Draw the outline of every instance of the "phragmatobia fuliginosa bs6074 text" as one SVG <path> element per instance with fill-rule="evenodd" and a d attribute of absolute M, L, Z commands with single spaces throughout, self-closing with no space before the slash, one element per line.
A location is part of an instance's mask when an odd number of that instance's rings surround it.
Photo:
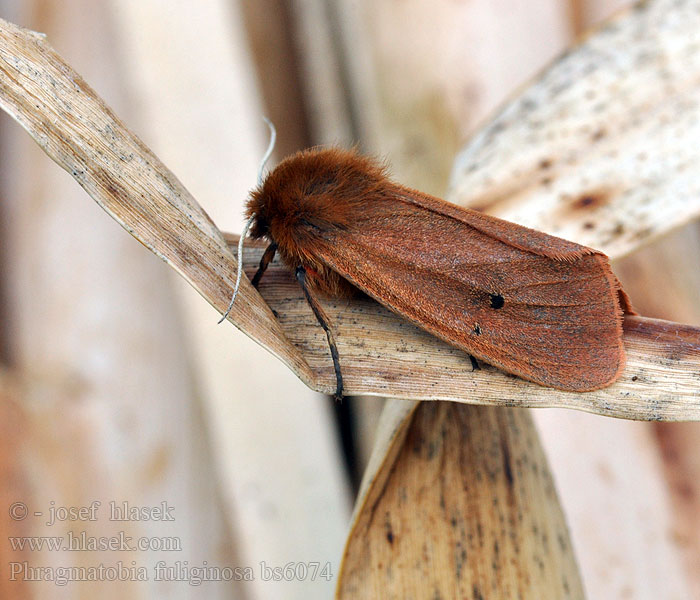
<path fill-rule="evenodd" d="M 247 207 L 253 238 L 266 238 L 271 242 L 253 282 L 256 286 L 276 251 L 295 273 L 316 316 L 327 333 L 337 379 L 337 397 L 342 395 L 341 364 L 328 321 L 315 293 L 333 297 L 348 296 L 361 291 L 432 334 L 486 362 L 530 381 L 564 390 L 587 391 L 605 387 L 617 379 L 625 363 L 622 336 L 623 313 L 632 310 L 604 254 L 590 248 L 455 205 L 394 183 L 375 162 L 354 152 L 331 148 L 302 151 L 279 164 L 252 194 Z"/>

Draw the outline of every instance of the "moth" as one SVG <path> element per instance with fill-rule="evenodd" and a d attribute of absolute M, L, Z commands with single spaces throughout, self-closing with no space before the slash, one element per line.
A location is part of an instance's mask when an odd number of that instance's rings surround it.
<path fill-rule="evenodd" d="M 607 256 L 596 250 L 443 201 L 393 182 L 380 164 L 355 152 L 334 148 L 305 150 L 282 161 L 252 193 L 247 205 L 251 237 L 270 241 L 252 283 L 256 286 L 276 252 L 293 271 L 320 325 L 326 330 L 337 381 L 336 397 L 343 397 L 341 361 L 327 315 L 318 300 L 319 295 L 337 298 L 363 293 L 435 336 L 500 369 L 544 386 L 580 392 L 602 388 L 617 380 L 624 366 L 622 314 L 632 312 L 631 304 L 612 271 Z"/>

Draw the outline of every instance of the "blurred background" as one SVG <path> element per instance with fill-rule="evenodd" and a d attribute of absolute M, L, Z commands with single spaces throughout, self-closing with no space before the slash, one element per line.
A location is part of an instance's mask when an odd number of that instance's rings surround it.
<path fill-rule="evenodd" d="M 357 487 L 370 451 L 382 400 L 356 398 L 337 404 L 307 389 L 284 366 L 227 323 L 217 326 L 219 315 L 174 273 L 117 225 L 3 113 L 0 127 L 0 598 L 232 598 L 328 598 L 332 593 Z M 263 115 L 277 125 L 278 141 L 272 164 L 291 152 L 316 144 L 358 145 L 362 151 L 387 158 L 396 180 L 444 198 L 454 154 L 489 114 L 591 26 L 630 3 L 620 0 L 206 0 L 0 0 L 0 17 L 46 34 L 51 44 L 184 183 L 222 231 L 240 232 L 243 206 L 268 139 Z M 695 424 L 656 425 L 615 421 L 576 412 L 541 410 L 535 414 L 568 519 L 583 575 L 591 598 L 700 598 L 699 431 Z M 614 267 L 641 314 L 700 324 L 700 274 L 689 258 L 700 254 L 697 227 L 692 226 Z M 128 537 L 139 549 L 51 550 L 49 541 L 21 542 L 23 536 L 65 537 Z M 43 581 L 62 567 L 99 567 L 114 567 L 95 582 Z M 278 573 L 288 565 L 320 565 L 316 577 Z M 120 522 L 109 517 L 129 509 L 147 508 Z M 653 290 L 666 289 L 662 305 Z"/>

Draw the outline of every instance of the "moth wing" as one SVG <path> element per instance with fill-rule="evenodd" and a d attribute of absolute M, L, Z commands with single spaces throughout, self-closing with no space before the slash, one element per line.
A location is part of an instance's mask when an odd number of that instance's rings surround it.
<path fill-rule="evenodd" d="M 394 196 L 374 198 L 371 215 L 358 213 L 351 227 L 326 230 L 316 244 L 318 259 L 376 300 L 440 338 L 497 367 L 543 385 L 567 390 L 586 391 L 601 388 L 616 380 L 624 364 L 619 286 L 604 254 L 576 244 L 444 202 L 397 186 Z"/>

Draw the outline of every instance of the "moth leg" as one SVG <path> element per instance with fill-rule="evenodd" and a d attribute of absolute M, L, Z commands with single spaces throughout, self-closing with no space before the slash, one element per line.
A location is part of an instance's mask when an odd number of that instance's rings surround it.
<path fill-rule="evenodd" d="M 303 266 L 296 267 L 296 277 L 301 286 L 307 301 L 312 309 L 317 320 L 324 330 L 326 334 L 333 362 L 337 384 L 334 396 L 335 400 L 342 400 L 343 396 L 343 381 L 340 366 L 338 350 L 332 333 L 329 325 L 329 321 L 328 317 L 318 301 L 310 291 L 306 283 L 306 271 Z"/>
<path fill-rule="evenodd" d="M 260 261 L 258 269 L 255 274 L 251 282 L 254 287 L 257 288 L 260 281 L 269 264 L 273 259 L 277 250 L 278 246 L 276 242 L 272 242 L 266 249 L 263 254 Z"/>
<path fill-rule="evenodd" d="M 469 354 L 468 356 L 469 356 L 471 363 L 472 367 L 472 371 L 481 370 L 481 368 L 478 363 L 476 359 L 473 355 Z"/>

